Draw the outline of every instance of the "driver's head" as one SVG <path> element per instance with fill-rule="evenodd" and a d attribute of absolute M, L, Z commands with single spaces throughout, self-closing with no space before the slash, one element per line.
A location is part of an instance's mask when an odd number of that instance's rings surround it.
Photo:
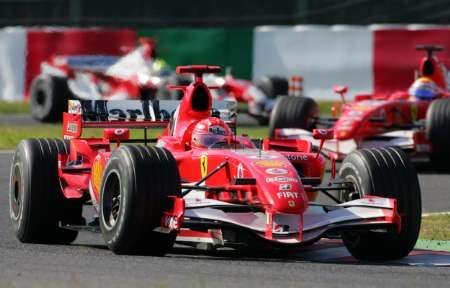
<path fill-rule="evenodd" d="M 212 147 L 214 144 L 227 142 L 232 134 L 230 129 L 226 123 L 220 119 L 215 117 L 209 117 L 198 122 L 195 126 L 192 132 L 191 141 L 191 147 L 196 148 L 205 148 Z"/>
<path fill-rule="evenodd" d="M 416 79 L 412 85 L 410 87 L 408 91 L 409 95 L 414 98 L 420 100 L 432 100 L 438 97 L 440 92 L 440 90 L 438 86 L 430 79 L 426 77 L 421 77 L 417 79 Z"/>

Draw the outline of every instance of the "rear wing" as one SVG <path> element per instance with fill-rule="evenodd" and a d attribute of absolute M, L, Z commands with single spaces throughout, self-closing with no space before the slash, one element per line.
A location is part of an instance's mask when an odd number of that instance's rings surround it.
<path fill-rule="evenodd" d="M 78 100 L 69 100 L 68 105 L 68 112 L 63 114 L 63 135 L 65 139 L 77 138 L 81 137 L 83 128 L 141 128 L 145 129 L 150 128 L 159 128 L 168 126 L 180 102 L 176 100 Z M 228 101 L 212 101 L 212 116 L 218 117 L 227 123 L 232 128 L 236 127 L 237 107 L 236 101 Z"/>

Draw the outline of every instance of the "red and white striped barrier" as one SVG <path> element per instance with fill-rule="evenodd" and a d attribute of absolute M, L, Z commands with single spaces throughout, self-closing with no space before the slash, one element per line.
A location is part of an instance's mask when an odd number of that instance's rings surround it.
<path fill-rule="evenodd" d="M 22 100 L 27 98 L 28 90 L 32 81 L 40 72 L 40 68 L 41 62 L 48 59 L 54 55 L 115 55 L 119 56 L 126 53 L 135 46 L 137 38 L 136 31 L 125 29 L 85 28 L 35 28 L 13 27 L 9 28 L 0 29 L 0 100 Z"/>
<path fill-rule="evenodd" d="M 303 79 L 301 76 L 295 75 L 291 77 L 290 76 L 289 87 L 288 92 L 289 96 L 301 96 L 303 93 Z"/>
<path fill-rule="evenodd" d="M 381 25 L 363 26 L 346 26 L 340 25 L 330 26 L 300 25 L 291 27 L 281 26 L 263 26 L 255 28 L 254 34 L 253 73 L 254 78 L 264 75 L 275 75 L 287 77 L 294 75 L 301 75 L 305 80 L 304 95 L 320 99 L 337 99 L 332 90 L 333 85 L 348 85 L 350 94 L 387 93 L 408 88 L 414 80 L 414 71 L 418 66 L 419 59 L 423 56 L 423 52 L 414 50 L 417 44 L 438 44 L 446 47 L 445 52 L 436 54 L 439 58 L 448 64 L 450 57 L 450 26 L 430 26 L 418 25 L 396 26 Z"/>

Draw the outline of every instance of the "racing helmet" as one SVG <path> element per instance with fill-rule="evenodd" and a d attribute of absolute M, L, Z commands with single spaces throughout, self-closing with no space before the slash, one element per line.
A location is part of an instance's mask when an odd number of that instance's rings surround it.
<path fill-rule="evenodd" d="M 440 90 L 438 86 L 430 79 L 426 77 L 421 77 L 417 79 L 416 79 L 409 89 L 408 92 L 410 96 L 415 98 L 419 100 L 432 100 L 438 97 L 440 93 Z"/>
<path fill-rule="evenodd" d="M 231 134 L 231 130 L 226 123 L 222 120 L 216 117 L 209 117 L 196 123 L 191 136 L 191 147 L 202 148 L 206 148 L 211 147 L 219 143 L 226 143 L 229 141 Z"/>

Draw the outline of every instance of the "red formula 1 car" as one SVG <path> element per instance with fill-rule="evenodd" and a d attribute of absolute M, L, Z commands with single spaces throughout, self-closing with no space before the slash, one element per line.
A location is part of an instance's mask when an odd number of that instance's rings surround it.
<path fill-rule="evenodd" d="M 344 96 L 348 88 L 344 86 L 335 87 L 335 92 L 341 95 L 342 99 L 341 109 L 335 105 L 332 112 L 334 118 L 320 118 L 317 104 L 310 98 L 301 97 L 280 99 L 276 106 L 269 126 L 271 137 L 276 139 L 283 138 L 294 138 L 310 139 L 316 146 L 320 143 L 312 138 L 312 129 L 317 126 L 323 126 L 334 129 L 334 140 L 326 142 L 323 149 L 329 154 L 341 160 L 352 151 L 363 148 L 399 146 L 415 160 L 430 161 L 437 170 L 449 170 L 450 152 L 448 148 L 450 141 L 450 97 L 447 70 L 443 64 L 433 55 L 433 51 L 440 51 L 443 47 L 433 46 L 420 46 L 417 50 L 424 50 L 428 53 L 421 61 L 416 80 L 409 90 L 396 92 L 389 95 L 357 95 L 353 102 L 346 103 Z M 340 116 L 336 118 L 337 110 L 341 110 Z"/>
<path fill-rule="evenodd" d="M 51 122 L 61 120 L 62 112 L 67 111 L 67 99 L 82 100 L 114 100 L 137 99 L 147 100 L 152 99 L 179 99 L 183 93 L 166 89 L 167 84 L 186 85 L 192 81 L 191 77 L 177 75 L 162 59 L 157 58 L 156 45 L 152 38 L 140 38 L 140 45 L 130 52 L 122 57 L 103 55 L 95 55 L 55 56 L 41 64 L 41 73 L 33 80 L 30 90 L 30 109 L 35 119 L 44 122 Z M 248 113 L 262 123 L 267 123 L 277 95 L 288 95 L 288 80 L 280 77 L 261 77 L 254 82 L 235 78 L 229 73 L 225 76 L 208 75 L 204 81 L 210 85 L 220 87 L 213 91 L 212 95 L 215 100 L 229 99 L 248 104 Z"/>
<path fill-rule="evenodd" d="M 340 234 L 348 250 L 359 259 L 382 260 L 405 257 L 414 246 L 419 232 L 421 216 L 420 190 L 416 174 L 400 149 L 366 149 L 352 153 L 346 158 L 337 178 L 333 169 L 330 181 L 324 181 L 324 158 L 313 150 L 310 142 L 303 140 L 263 140 L 256 145 L 249 138 L 232 133 L 236 108 L 234 102 L 213 102 L 209 87 L 202 81 L 202 74 L 221 71 L 218 66 L 186 66 L 177 68 L 178 73 L 193 73 L 196 81 L 187 86 L 174 86 L 185 94 L 181 101 L 70 101 L 69 112 L 64 114 L 63 134 L 66 140 L 44 139 L 23 140 L 17 147 L 12 164 L 10 192 L 10 214 L 17 238 L 22 242 L 55 243 L 69 243 L 75 240 L 79 230 L 101 231 L 108 246 L 113 252 L 121 254 L 165 254 L 175 242 L 194 245 L 205 244 L 211 247 L 271 246 L 294 248 L 312 243 L 324 237 Z M 105 128 L 103 138 L 81 138 L 82 130 L 91 127 Z M 82 214 L 82 205 L 91 205 L 99 217 L 86 224 Z M 321 191 L 337 202 L 334 206 L 313 202 Z M 148 128 L 165 127 L 161 136 L 156 139 L 146 137 Z M 333 135 L 327 130 L 315 130 L 314 137 L 324 141 Z M 142 139 L 130 138 L 130 128 L 145 130 Z M 339 201 L 329 192 L 337 190 L 346 194 L 346 201 Z M 157 143 L 153 146 L 147 144 L 152 141 Z M 144 145 L 131 144 L 141 141 Z"/>

